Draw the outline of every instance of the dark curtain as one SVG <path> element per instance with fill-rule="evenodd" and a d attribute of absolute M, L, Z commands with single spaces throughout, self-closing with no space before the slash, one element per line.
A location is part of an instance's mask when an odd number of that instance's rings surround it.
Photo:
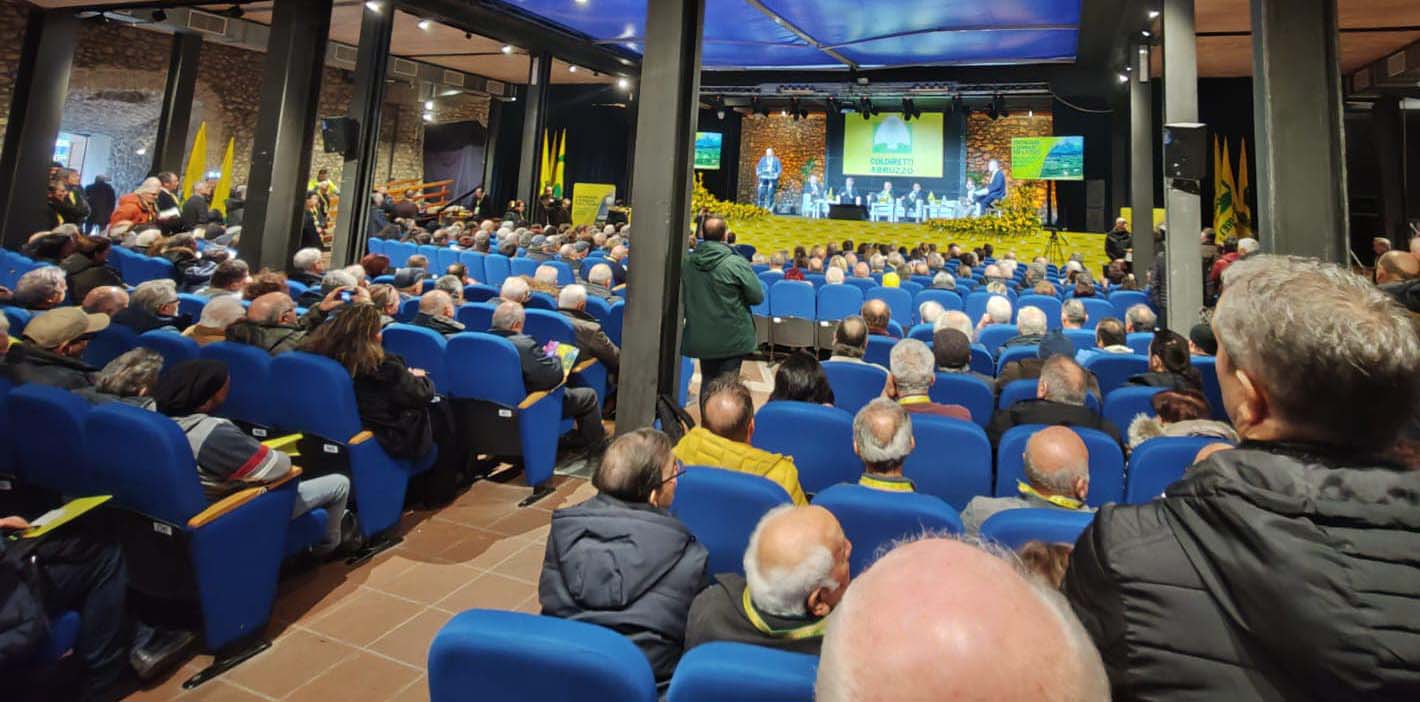
<path fill-rule="evenodd" d="M 451 200 L 470 192 L 482 182 L 487 131 L 484 126 L 472 121 L 450 123 L 426 126 L 424 134 L 423 156 L 425 182 L 452 180 L 449 190 Z M 459 203 L 468 206 L 467 198 Z"/>
<path fill-rule="evenodd" d="M 714 170 L 701 170 L 696 172 L 702 176 L 702 183 L 710 193 L 723 200 L 732 201 L 736 199 L 741 128 L 743 115 L 736 111 L 727 109 L 723 120 L 719 118 L 715 110 L 699 110 L 697 131 L 722 133 L 721 168 Z"/>
<path fill-rule="evenodd" d="M 626 94 L 613 86 L 553 86 L 550 92 L 551 111 L 548 116 L 548 130 L 553 131 L 565 130 L 566 149 L 564 171 L 565 196 L 570 197 L 571 189 L 579 182 L 612 184 L 616 186 L 618 199 L 628 200 L 629 144 L 634 112 L 628 108 Z"/>

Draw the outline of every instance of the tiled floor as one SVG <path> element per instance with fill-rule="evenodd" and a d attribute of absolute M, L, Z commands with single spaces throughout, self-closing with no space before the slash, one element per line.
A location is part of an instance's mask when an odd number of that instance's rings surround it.
<path fill-rule="evenodd" d="M 200 654 L 163 679 L 127 699 L 145 702 L 237 702 L 282 700 L 296 702 L 398 702 L 428 699 L 425 669 L 428 648 L 436 632 L 456 613 L 476 607 L 538 612 L 537 585 L 552 511 L 587 500 L 595 491 L 585 479 L 566 476 L 554 477 L 555 493 L 525 509 L 516 504 L 530 493 L 518 475 L 504 484 L 496 479 L 480 481 L 449 505 L 437 510 L 406 513 L 398 528 L 405 540 L 354 569 L 338 561 L 282 580 L 268 637 L 273 647 L 249 661 L 191 691 L 181 690 L 181 683 L 210 662 L 212 657 Z M 772 374 L 764 363 L 750 362 L 741 372 L 757 403 L 762 405 L 772 388 Z M 563 466 L 585 475 L 577 466 Z"/>

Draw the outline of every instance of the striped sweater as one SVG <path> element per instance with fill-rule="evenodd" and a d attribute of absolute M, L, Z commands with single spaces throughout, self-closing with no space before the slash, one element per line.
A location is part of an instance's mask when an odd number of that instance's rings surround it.
<path fill-rule="evenodd" d="M 202 414 L 174 418 L 186 435 L 194 455 L 200 480 L 206 497 L 214 501 L 250 485 L 273 481 L 287 474 L 291 468 L 290 457 L 283 452 L 271 449 L 243 432 L 229 420 Z"/>

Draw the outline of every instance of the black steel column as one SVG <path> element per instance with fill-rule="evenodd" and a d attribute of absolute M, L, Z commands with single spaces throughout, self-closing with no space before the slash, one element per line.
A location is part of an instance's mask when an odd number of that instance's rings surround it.
<path fill-rule="evenodd" d="M 180 174 L 184 173 L 184 158 L 187 146 L 186 141 L 190 126 L 190 117 L 198 71 L 200 52 L 203 41 L 200 34 L 188 32 L 174 32 L 163 100 L 159 119 L 151 175 L 166 171 Z"/>
<path fill-rule="evenodd" d="M 651 425 L 658 393 L 674 393 L 679 368 L 680 298 L 681 262 L 689 231 L 694 134 L 697 120 L 701 47 L 705 0 L 660 0 L 647 4 L 646 45 L 642 64 L 634 165 L 632 240 L 635 244 L 635 264 L 628 269 L 628 300 L 625 316 L 617 423 L 618 433 Z"/>
<path fill-rule="evenodd" d="M 548 52 L 535 52 L 530 55 L 530 74 L 526 92 L 520 161 L 518 173 L 516 198 L 526 203 L 526 214 L 530 219 L 537 207 L 537 198 L 541 191 L 541 152 L 547 115 L 552 59 Z"/>
<path fill-rule="evenodd" d="M 381 113 L 384 97 L 394 16 L 392 9 L 380 5 L 378 10 L 364 4 L 350 115 L 357 123 L 357 139 L 350 152 L 346 153 L 342 171 L 341 198 L 332 245 L 332 265 L 350 265 L 361 257 L 368 234 L 368 219 L 374 182 L 374 172 L 379 138 Z"/>
<path fill-rule="evenodd" d="M 299 242 L 324 59 L 333 0 L 276 0 L 263 79 L 262 105 L 255 132 L 246 211 L 239 249 L 241 256 L 255 268 L 285 269 Z"/>
<path fill-rule="evenodd" d="M 0 162 L 0 228 L 5 246 L 18 249 L 35 231 L 51 228 L 55 223 L 47 204 L 48 169 L 53 158 L 68 86 L 77 30 L 77 20 L 72 12 L 31 8 L 21 46 L 20 57 Z"/>
<path fill-rule="evenodd" d="M 1150 47 L 1140 45 L 1135 52 L 1135 63 L 1129 86 L 1130 96 L 1130 197 L 1132 220 L 1130 227 L 1133 237 L 1132 267 L 1137 280 L 1142 287 L 1153 264 L 1155 255 L 1153 236 L 1154 183 L 1153 178 L 1153 146 L 1159 133 L 1154 126 L 1152 91 L 1150 72 Z"/>
<path fill-rule="evenodd" d="M 1345 261 L 1350 236 L 1341 90 L 1338 60 L 1337 0 L 1251 0 L 1254 59 L 1254 112 L 1256 116 L 1258 227 L 1264 251 L 1311 257 L 1339 263 Z"/>
<path fill-rule="evenodd" d="M 1165 178 L 1164 198 L 1168 226 L 1165 253 L 1167 304 L 1165 319 L 1170 327 L 1185 333 L 1196 319 L 1203 302 L 1203 283 L 1199 262 L 1201 257 L 1202 203 L 1196 187 L 1184 187 Z M 1195 31 L 1195 0 L 1165 0 L 1163 7 L 1164 61 L 1164 124 L 1198 123 L 1197 41 Z"/>

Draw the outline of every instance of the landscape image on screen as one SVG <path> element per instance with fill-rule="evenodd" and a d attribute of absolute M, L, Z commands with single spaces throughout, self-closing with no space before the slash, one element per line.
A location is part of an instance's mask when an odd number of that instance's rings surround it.
<path fill-rule="evenodd" d="M 696 132 L 694 156 L 694 169 L 715 170 L 720 168 L 722 141 L 722 134 L 715 132 Z"/>
<path fill-rule="evenodd" d="M 1064 136 L 1060 137 L 1025 137 L 1012 139 L 1011 177 L 1022 180 L 1083 180 L 1084 152 L 1084 136 Z"/>

